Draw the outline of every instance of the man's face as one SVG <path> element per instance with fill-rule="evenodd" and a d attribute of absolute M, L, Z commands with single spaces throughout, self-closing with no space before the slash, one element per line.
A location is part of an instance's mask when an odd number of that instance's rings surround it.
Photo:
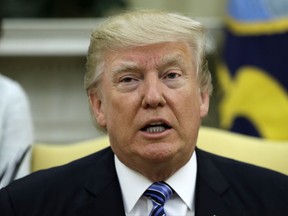
<path fill-rule="evenodd" d="M 98 94 L 90 94 L 90 100 L 96 119 L 100 125 L 106 127 L 110 140 L 111 146 L 114 152 L 122 162 L 131 168 L 141 170 L 142 165 L 153 164 L 170 163 L 174 165 L 187 163 L 194 150 L 197 138 L 199 126 L 201 122 L 201 118 L 207 114 L 208 110 L 209 98 L 208 94 L 201 94 L 199 83 L 197 82 L 196 67 L 194 62 L 194 58 L 187 44 L 184 43 L 168 42 L 164 43 L 131 48 L 122 50 L 118 52 L 109 52 L 105 57 L 105 62 L 104 71 Z"/>

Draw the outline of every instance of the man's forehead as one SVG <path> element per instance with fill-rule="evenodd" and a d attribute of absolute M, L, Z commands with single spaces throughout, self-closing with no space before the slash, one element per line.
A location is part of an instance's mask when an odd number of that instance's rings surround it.
<path fill-rule="evenodd" d="M 137 70 L 142 68 L 146 68 L 148 65 L 152 65 L 156 67 L 162 67 L 175 65 L 179 66 L 182 64 L 186 64 L 187 62 L 187 56 L 186 56 L 182 53 L 174 52 L 176 53 L 167 53 L 162 55 L 152 56 L 146 56 L 146 58 L 138 58 L 134 56 L 129 56 L 131 57 L 117 59 L 112 63 L 113 67 L 112 66 L 112 71 L 116 73 L 123 71 Z"/>

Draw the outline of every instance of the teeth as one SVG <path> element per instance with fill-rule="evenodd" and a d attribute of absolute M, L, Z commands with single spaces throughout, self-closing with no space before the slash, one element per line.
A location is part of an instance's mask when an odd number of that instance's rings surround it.
<path fill-rule="evenodd" d="M 164 131 L 165 129 L 165 127 L 163 126 L 155 126 L 151 127 L 147 127 L 146 129 L 146 132 L 153 133 L 159 133 Z"/>
<path fill-rule="evenodd" d="M 164 123 L 162 122 L 154 122 L 150 123 L 150 125 L 160 125 Z"/>

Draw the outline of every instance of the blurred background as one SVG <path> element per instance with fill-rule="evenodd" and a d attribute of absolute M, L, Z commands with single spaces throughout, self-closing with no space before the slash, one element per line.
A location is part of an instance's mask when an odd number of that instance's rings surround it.
<path fill-rule="evenodd" d="M 152 8 L 180 12 L 196 18 L 205 23 L 211 32 L 209 44 L 209 54 L 213 52 L 218 42 L 216 36 L 221 30 L 221 20 L 225 10 L 224 1 L 204 0 L 144 0 L 74 0 L 70 1 L 64 0 L 1 0 L 0 8 L 3 19 L 3 33 L 0 42 L 0 63 L 1 73 L 18 81 L 26 91 L 30 100 L 35 131 L 35 142 L 66 143 L 100 136 L 92 124 L 88 107 L 88 102 L 83 85 L 83 77 L 85 70 L 86 53 L 88 46 L 91 29 L 98 25 L 108 15 L 115 14 L 128 9 L 141 8 Z M 216 114 L 212 109 L 211 113 L 207 120 L 207 124 L 218 125 Z"/>
<path fill-rule="evenodd" d="M 18 81 L 26 91 L 30 100 L 35 131 L 35 142 L 62 143 L 72 142 L 96 137 L 100 135 L 93 126 L 88 109 L 88 101 L 83 86 L 83 77 L 85 69 L 86 52 L 88 47 L 91 29 L 96 27 L 106 17 L 127 10 L 137 8 L 147 9 L 151 8 L 179 12 L 201 21 L 207 27 L 207 50 L 210 70 L 214 80 L 214 93 L 211 99 L 210 115 L 204 120 L 203 125 L 231 130 L 241 133 L 273 139 L 288 139 L 287 125 L 288 119 L 287 88 L 287 67 L 283 63 L 288 60 L 286 53 L 288 49 L 287 30 L 287 2 L 282 0 L 270 1 L 188 0 L 65 0 L 1 0 L 0 11 L 3 18 L 3 33 L 0 42 L 0 72 Z M 278 44 L 276 54 L 282 56 L 276 61 L 281 61 L 284 69 L 279 69 L 279 64 L 275 62 L 278 66 L 276 78 L 282 81 L 272 86 L 270 91 L 266 82 L 262 85 L 250 82 L 250 87 L 232 81 L 241 65 L 246 64 L 250 66 L 257 62 L 255 68 L 259 68 L 261 64 L 261 54 L 270 52 L 274 43 L 269 43 L 266 36 L 275 34 L 272 29 L 276 31 Z M 262 23 L 280 18 L 281 25 L 277 22 L 278 29 L 271 27 L 266 31 L 249 30 L 249 21 Z M 253 58 L 259 59 L 251 62 L 237 61 L 247 54 L 242 49 L 244 48 L 253 54 Z M 277 113 L 276 119 L 281 119 L 281 123 L 275 126 L 273 119 L 265 120 L 266 112 Z M 268 93 L 255 95 L 247 101 L 256 86 L 259 92 L 259 86 L 266 89 Z M 251 114 L 251 110 L 259 110 L 254 104 L 270 108 L 263 113 L 257 111 Z M 246 80 L 261 80 L 263 76 L 259 76 L 249 67 L 251 73 L 256 74 L 253 79 L 248 75 Z M 264 33 L 263 44 L 254 43 Z M 276 55 L 270 53 L 264 62 Z M 230 100 L 238 97 L 242 99 L 236 102 Z M 268 67 L 269 71 L 273 70 L 274 63 Z M 273 126 L 273 130 L 267 129 L 267 125 Z M 278 97 L 276 104 L 271 100 Z M 269 47 L 262 49 L 267 42 Z M 238 109 L 243 104 L 243 109 Z M 279 97 L 274 95 L 280 93 Z"/>

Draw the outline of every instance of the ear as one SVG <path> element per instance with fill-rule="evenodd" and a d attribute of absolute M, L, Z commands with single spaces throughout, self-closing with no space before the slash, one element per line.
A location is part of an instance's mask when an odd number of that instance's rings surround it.
<path fill-rule="evenodd" d="M 200 102 L 200 114 L 201 118 L 203 118 L 208 114 L 209 108 L 210 97 L 208 93 L 206 92 L 200 92 L 201 101 Z"/>
<path fill-rule="evenodd" d="M 94 115 L 95 120 L 98 124 L 98 125 L 102 127 L 106 127 L 105 112 L 104 114 L 103 104 L 101 98 L 97 92 L 93 91 L 91 92 L 89 92 L 89 98 L 90 108 Z"/>

